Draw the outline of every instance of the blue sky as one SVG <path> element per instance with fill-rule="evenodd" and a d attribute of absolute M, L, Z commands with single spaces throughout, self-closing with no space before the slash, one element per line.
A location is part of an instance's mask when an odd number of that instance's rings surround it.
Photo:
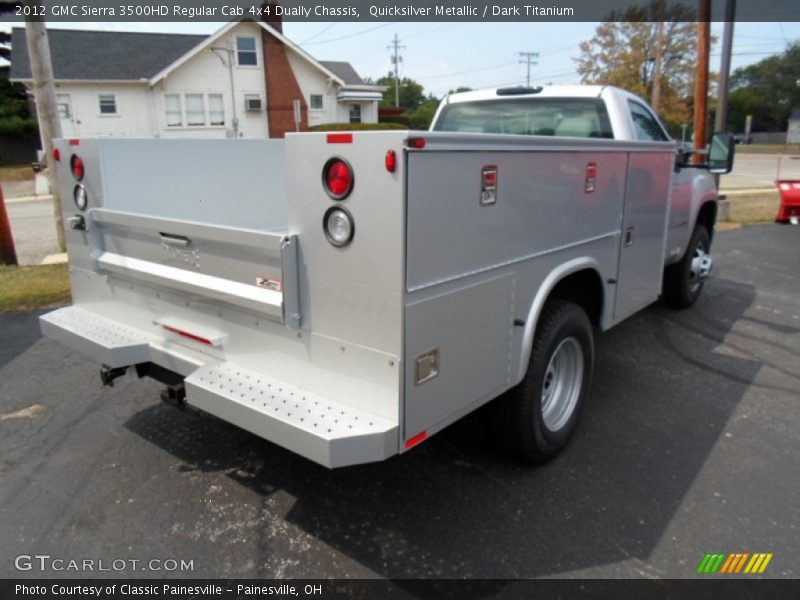
<path fill-rule="evenodd" d="M 426 91 L 440 97 L 450 89 L 463 85 L 475 88 L 525 83 L 525 66 L 519 63 L 518 52 L 539 52 L 538 64 L 532 69 L 532 80 L 537 83 L 579 84 L 573 59 L 579 55 L 578 42 L 592 37 L 597 23 L 364 23 L 344 22 L 332 23 L 286 22 L 283 32 L 319 60 L 348 60 L 362 76 L 380 77 L 391 69 L 389 45 L 395 33 L 406 48 L 401 51 L 403 59 L 401 73 L 422 83 Z M 800 40 L 800 22 L 780 23 L 737 23 L 735 27 L 733 67 L 746 65 L 783 50 L 790 42 Z M 53 23 L 50 27 L 188 33 L 210 33 L 224 24 L 220 23 Z M 711 70 L 718 70 L 720 58 L 718 43 L 712 56 Z M 711 31 L 721 37 L 722 23 L 714 23 Z M 2 23 L 0 28 L 8 30 L 10 24 Z"/>

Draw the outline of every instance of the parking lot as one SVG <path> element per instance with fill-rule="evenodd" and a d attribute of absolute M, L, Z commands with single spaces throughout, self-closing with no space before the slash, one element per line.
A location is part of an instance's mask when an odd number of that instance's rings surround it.
<path fill-rule="evenodd" d="M 681 313 L 656 304 L 598 338 L 595 384 L 576 437 L 563 455 L 544 467 L 533 468 L 502 455 L 488 440 L 478 418 L 457 424 L 404 455 L 382 463 L 330 471 L 212 417 L 182 412 L 158 402 L 158 384 L 125 377 L 113 389 L 100 387 L 99 366 L 39 335 L 36 312 L 0 315 L 0 577 L 82 576 L 84 572 L 15 571 L 14 558 L 21 554 L 46 554 L 67 559 L 193 560 L 193 571 L 122 571 L 102 574 L 154 577 L 457 577 L 514 578 L 545 577 L 692 577 L 705 552 L 774 552 L 764 577 L 800 577 L 800 273 L 800 227 L 768 225 L 718 232 L 715 244 L 716 267 L 697 306 Z"/>

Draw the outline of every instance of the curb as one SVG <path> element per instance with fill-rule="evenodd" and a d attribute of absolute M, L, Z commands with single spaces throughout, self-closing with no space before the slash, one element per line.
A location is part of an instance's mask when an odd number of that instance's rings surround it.
<path fill-rule="evenodd" d="M 32 196 L 22 196 L 13 198 L 9 198 L 5 199 L 5 204 L 12 204 L 28 202 L 39 201 L 49 201 L 53 198 L 51 194 L 46 195 Z"/>

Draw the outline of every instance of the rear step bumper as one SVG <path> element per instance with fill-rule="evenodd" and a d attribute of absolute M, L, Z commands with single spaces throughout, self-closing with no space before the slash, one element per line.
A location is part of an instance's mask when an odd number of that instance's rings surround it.
<path fill-rule="evenodd" d="M 213 361 L 198 365 L 184 380 L 187 403 L 330 468 L 383 460 L 398 452 L 398 429 L 397 424 L 319 394 L 313 393 L 263 372 L 256 372 L 228 362 Z M 120 367 L 149 362 L 163 365 L 165 356 L 175 353 L 174 359 L 186 364 L 186 360 L 147 333 L 107 318 L 85 309 L 73 306 L 56 310 L 40 317 L 42 333 L 110 367 Z"/>

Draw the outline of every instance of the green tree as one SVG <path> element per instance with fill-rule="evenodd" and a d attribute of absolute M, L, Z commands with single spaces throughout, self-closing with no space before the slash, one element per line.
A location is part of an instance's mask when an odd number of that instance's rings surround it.
<path fill-rule="evenodd" d="M 415 110 L 426 100 L 423 86 L 412 79 L 406 77 L 400 80 L 399 106 L 409 111 Z M 391 73 L 377 80 L 376 85 L 386 86 L 387 89 L 379 106 L 386 107 L 395 107 L 395 81 L 394 77 Z"/>
<path fill-rule="evenodd" d="M 729 96 L 727 122 L 730 131 L 744 131 L 746 115 L 753 115 L 753 131 L 785 131 L 792 109 L 800 107 L 800 42 L 795 42 L 782 53 L 770 56 L 754 64 L 736 69 L 731 77 L 731 92 Z"/>
<path fill-rule="evenodd" d="M 12 137 L 37 137 L 37 128 L 35 120 L 31 118 L 25 87 L 19 83 L 13 83 L 9 81 L 9 66 L 0 66 L 0 134 Z M 10 47 L 11 35 L 0 31 L 0 57 L 10 60 L 11 56 Z"/>
<path fill-rule="evenodd" d="M 439 105 L 439 100 L 430 96 L 420 106 L 408 115 L 410 125 L 414 129 L 420 129 L 424 130 L 429 128 L 437 109 Z"/>
<path fill-rule="evenodd" d="M 694 73 L 696 58 L 696 29 L 694 11 L 682 4 L 669 4 L 664 0 L 654 0 L 648 5 L 609 14 L 607 21 L 597 27 L 593 38 L 580 43 L 581 54 L 576 60 L 578 72 L 584 84 L 613 85 L 627 90 L 650 101 L 652 95 L 658 40 L 658 22 L 663 22 L 662 48 L 661 93 L 658 113 L 671 128 L 691 120 Z"/>

